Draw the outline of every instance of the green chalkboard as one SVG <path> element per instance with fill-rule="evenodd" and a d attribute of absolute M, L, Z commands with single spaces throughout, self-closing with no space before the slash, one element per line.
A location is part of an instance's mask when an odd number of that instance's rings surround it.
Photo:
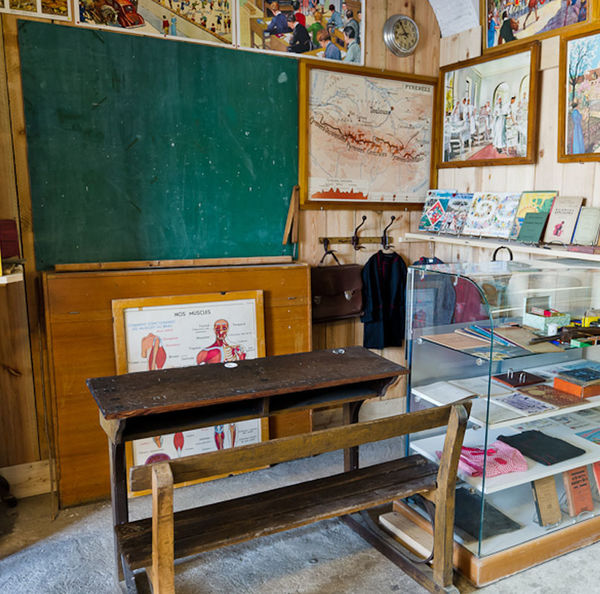
<path fill-rule="evenodd" d="M 36 261 L 39 270 L 61 263 L 286 255 L 290 253 L 281 243 L 293 184 L 297 184 L 298 156 L 297 62 L 293 59 L 216 47 L 25 21 L 19 21 L 19 39 L 31 185 Z"/>

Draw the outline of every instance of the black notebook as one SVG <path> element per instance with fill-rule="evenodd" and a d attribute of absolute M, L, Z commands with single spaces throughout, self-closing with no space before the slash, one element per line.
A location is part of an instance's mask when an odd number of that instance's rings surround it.
<path fill-rule="evenodd" d="M 575 446 L 561 439 L 549 436 L 537 430 L 530 430 L 514 435 L 506 436 L 500 435 L 498 439 L 517 449 L 524 455 L 544 465 L 552 465 L 570 459 L 577 457 L 585 453 L 585 450 Z"/>

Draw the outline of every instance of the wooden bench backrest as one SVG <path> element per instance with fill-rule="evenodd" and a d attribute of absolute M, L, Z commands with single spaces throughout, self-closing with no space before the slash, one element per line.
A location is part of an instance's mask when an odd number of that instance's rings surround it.
<path fill-rule="evenodd" d="M 453 405 L 428 409 L 375 420 L 271 440 L 255 444 L 168 461 L 173 477 L 173 482 L 177 483 L 250 470 L 270 465 L 352 447 L 443 426 L 448 424 Z M 131 490 L 136 491 L 150 489 L 152 485 L 152 465 L 136 466 L 131 469 Z M 461 403 L 469 409 L 471 403 Z"/>

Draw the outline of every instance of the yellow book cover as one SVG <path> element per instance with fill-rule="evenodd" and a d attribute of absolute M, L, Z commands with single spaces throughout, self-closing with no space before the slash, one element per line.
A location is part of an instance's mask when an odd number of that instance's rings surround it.
<path fill-rule="evenodd" d="M 537 213 L 542 212 L 549 213 L 557 196 L 557 191 L 528 191 L 522 193 L 511 235 L 511 239 L 516 239 L 518 236 L 525 217 L 529 213 Z"/>

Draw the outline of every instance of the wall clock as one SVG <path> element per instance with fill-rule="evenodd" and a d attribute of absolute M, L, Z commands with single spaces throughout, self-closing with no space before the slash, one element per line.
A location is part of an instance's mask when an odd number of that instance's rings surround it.
<path fill-rule="evenodd" d="M 391 52 L 398 56 L 404 57 L 413 53 L 418 45 L 419 39 L 419 30 L 417 25 L 414 20 L 405 15 L 398 14 L 388 18 L 384 25 L 383 32 L 384 43 Z"/>

